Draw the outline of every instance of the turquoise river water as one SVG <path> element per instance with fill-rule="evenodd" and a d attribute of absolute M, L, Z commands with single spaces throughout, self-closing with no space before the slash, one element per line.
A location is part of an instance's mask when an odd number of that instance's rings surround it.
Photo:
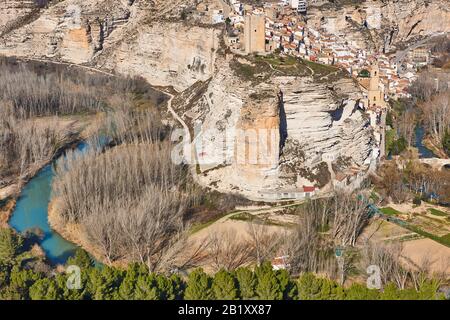
<path fill-rule="evenodd" d="M 51 196 L 51 186 L 54 175 L 52 166 L 55 162 L 45 167 L 34 177 L 24 187 L 18 200 L 14 211 L 9 222 L 10 226 L 20 233 L 33 229 L 39 228 L 44 234 L 40 244 L 50 262 L 54 264 L 64 264 L 68 258 L 73 255 L 78 246 L 62 238 L 59 234 L 52 230 L 48 222 L 48 207 Z M 77 146 L 78 152 L 83 152 L 87 146 L 84 142 Z"/>

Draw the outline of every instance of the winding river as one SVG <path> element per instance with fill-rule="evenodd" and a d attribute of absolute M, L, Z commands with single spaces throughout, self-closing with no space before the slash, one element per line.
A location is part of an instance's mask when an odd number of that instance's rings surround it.
<path fill-rule="evenodd" d="M 425 131 L 424 127 L 421 125 L 416 127 L 415 132 L 415 141 L 414 146 L 418 149 L 419 153 L 419 158 L 432 158 L 437 157 L 434 153 L 423 145 L 423 140 L 425 135 Z"/>
<path fill-rule="evenodd" d="M 51 196 L 51 186 L 54 173 L 52 166 L 57 161 L 55 160 L 45 167 L 34 177 L 24 187 L 18 200 L 14 211 L 9 222 L 10 226 L 20 233 L 24 233 L 28 230 L 39 228 L 43 232 L 43 236 L 39 243 L 45 253 L 48 260 L 53 264 L 64 264 L 68 258 L 73 255 L 75 251 L 78 247 L 74 244 L 62 238 L 59 234 L 52 230 L 48 222 L 48 207 Z M 87 143 L 80 143 L 77 147 L 78 152 L 83 152 L 87 147 Z"/>

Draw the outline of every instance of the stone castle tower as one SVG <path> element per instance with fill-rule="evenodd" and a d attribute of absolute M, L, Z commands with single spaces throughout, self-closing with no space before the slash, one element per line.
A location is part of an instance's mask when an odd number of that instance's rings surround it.
<path fill-rule="evenodd" d="M 261 53 L 265 52 L 265 16 L 262 14 L 253 14 L 245 16 L 244 36 L 245 52 L 246 54 L 257 53 Z"/>
<path fill-rule="evenodd" d="M 370 79 L 368 89 L 368 94 L 369 106 L 376 106 L 385 107 L 384 94 L 384 93 L 380 88 L 379 84 L 380 82 L 379 73 L 379 69 L 377 64 L 373 64 L 371 67 L 370 74 Z"/>

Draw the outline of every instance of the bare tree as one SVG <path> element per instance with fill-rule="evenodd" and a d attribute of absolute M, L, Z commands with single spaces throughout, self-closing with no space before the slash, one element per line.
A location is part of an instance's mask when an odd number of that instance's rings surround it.
<path fill-rule="evenodd" d="M 415 133 L 415 130 L 417 118 L 416 113 L 414 110 L 410 109 L 400 115 L 398 122 L 397 122 L 399 134 L 404 137 L 408 145 L 408 148 L 412 146 Z"/>
<path fill-rule="evenodd" d="M 14 112 L 10 103 L 2 103 L 0 99 L 0 180 L 10 175 L 26 175 L 28 170 L 38 163 L 45 162 L 51 160 L 59 148 L 66 143 L 76 138 L 77 134 L 76 130 L 72 127 L 61 128 L 58 124 L 56 118 L 47 118 L 45 122 L 32 119 L 25 118 L 22 114 Z"/>
<path fill-rule="evenodd" d="M 425 123 L 428 130 L 435 139 L 441 144 L 443 138 L 445 134 L 450 128 L 450 91 L 447 91 L 435 96 L 431 99 L 422 104 Z"/>
<path fill-rule="evenodd" d="M 253 247 L 251 243 L 237 237 L 236 230 L 232 229 L 227 229 L 227 230 L 209 234 L 209 246 L 208 251 L 213 267 L 217 270 L 221 269 L 234 270 L 251 262 L 254 256 Z"/>
<path fill-rule="evenodd" d="M 266 225 L 262 222 L 258 223 L 258 222 L 251 221 L 247 226 L 247 232 L 250 236 L 252 248 L 256 259 L 257 265 L 259 265 L 263 262 L 271 259 L 277 251 L 280 245 L 281 241 L 280 235 L 275 233 L 269 233 Z"/>
<path fill-rule="evenodd" d="M 122 258 L 145 263 L 151 271 L 174 267 L 167 261 L 172 261 L 171 255 L 179 245 L 187 232 L 185 216 L 188 207 L 193 203 L 195 195 L 188 186 L 187 170 L 172 163 L 170 159 L 172 147 L 167 141 L 153 143 L 153 138 L 147 138 L 151 141 L 142 140 L 140 136 L 138 141 L 104 150 L 93 147 L 83 154 L 70 153 L 59 161 L 56 167 L 53 185 L 53 196 L 61 199 L 63 204 L 61 215 L 66 221 L 81 224 L 95 245 L 99 247 L 109 263 Z"/>
<path fill-rule="evenodd" d="M 366 203 L 355 194 L 337 193 L 335 197 L 333 212 L 334 216 L 332 231 L 333 238 L 342 246 L 355 246 L 357 239 L 367 224 L 369 219 L 369 212 Z"/>
<path fill-rule="evenodd" d="M 401 262 L 402 252 L 402 247 L 401 243 L 397 243 L 388 245 L 382 244 L 373 244 L 367 243 L 363 249 L 363 265 L 364 269 L 370 265 L 376 265 L 380 268 L 382 281 L 383 285 L 393 281 L 401 290 L 405 288 L 411 274 L 409 270 L 405 268 Z"/>
<path fill-rule="evenodd" d="M 323 207 L 319 210 L 314 210 L 322 207 L 317 204 L 310 204 L 298 209 L 299 216 L 297 224 L 294 230 L 290 233 L 282 237 L 283 242 L 281 248 L 284 255 L 288 257 L 287 260 L 291 273 L 296 274 L 303 272 L 323 272 L 328 273 L 333 278 L 337 271 L 337 264 L 334 255 L 334 251 L 333 244 L 320 235 L 321 223 L 321 219 L 323 212 Z"/>
<path fill-rule="evenodd" d="M 383 190 L 385 194 L 385 198 L 390 198 L 396 203 L 402 203 L 408 198 L 407 187 L 404 183 L 403 177 L 403 171 L 400 169 L 396 160 L 394 160 L 387 163 L 383 164 L 379 171 L 378 176 L 372 176 L 374 184 L 378 186 L 380 190 Z"/>

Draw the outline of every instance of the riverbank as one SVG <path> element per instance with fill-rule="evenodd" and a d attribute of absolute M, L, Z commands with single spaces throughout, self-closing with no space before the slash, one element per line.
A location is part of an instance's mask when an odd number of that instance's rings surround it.
<path fill-rule="evenodd" d="M 0 208 L 0 228 L 7 228 L 9 227 L 8 222 L 14 210 L 16 203 L 16 199 L 12 198 L 14 199 L 7 200 Z"/>
<path fill-rule="evenodd" d="M 33 164 L 33 166 L 28 169 L 24 175 L 15 177 L 15 182 L 7 186 L 0 189 L 0 227 L 9 227 L 8 223 L 15 209 L 16 204 L 18 199 L 19 198 L 24 186 L 34 177 L 38 174 L 37 173 L 48 165 L 55 159 L 59 156 L 60 152 L 57 152 L 52 158 Z M 62 148 L 64 150 L 68 148 L 76 142 L 72 141 Z M 5 203 L 1 204 L 3 200 Z"/>
<path fill-rule="evenodd" d="M 106 265 L 118 268 L 123 268 L 127 266 L 129 262 L 124 259 L 122 260 L 111 262 L 107 261 L 101 251 L 101 249 L 92 244 L 86 232 L 85 232 L 80 224 L 72 223 L 68 223 L 64 221 L 61 215 L 61 208 L 62 204 L 59 199 L 52 199 L 48 206 L 48 222 L 52 230 L 53 230 L 66 240 L 81 248 L 90 254 L 96 261 Z"/>
<path fill-rule="evenodd" d="M 5 223 L 7 224 L 12 215 L 15 208 L 15 204 L 20 196 L 24 186 L 44 168 L 58 158 L 62 153 L 71 148 L 74 148 L 80 141 L 80 139 L 88 137 L 91 132 L 91 128 L 89 131 L 80 133 L 78 136 L 71 139 L 64 140 L 59 142 L 60 146 L 50 158 L 35 163 L 28 168 L 20 175 L 15 176 L 11 178 L 12 183 L 0 189 L 0 223 Z M 6 204 L 1 205 L 2 200 L 7 202 Z M 7 201 L 7 199 L 12 199 Z"/>
<path fill-rule="evenodd" d="M 448 158 L 448 155 L 444 152 L 442 148 L 439 147 L 433 139 L 428 136 L 426 136 L 423 140 L 423 145 L 434 153 L 437 157 L 445 159 L 446 158 Z"/>

